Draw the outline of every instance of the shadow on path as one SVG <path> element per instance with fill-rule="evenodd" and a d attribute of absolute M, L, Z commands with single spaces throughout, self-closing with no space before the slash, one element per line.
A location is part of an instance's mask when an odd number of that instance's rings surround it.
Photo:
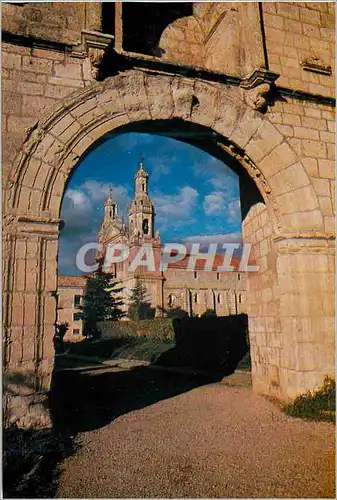
<path fill-rule="evenodd" d="M 55 431 L 60 435 L 65 437 L 74 436 L 80 432 L 89 431 L 105 426 L 119 416 L 137 409 L 140 409 L 160 401 L 188 391 L 199 386 L 218 381 L 222 379 L 222 375 L 218 374 L 206 376 L 202 375 L 168 373 L 150 369 L 146 367 L 137 367 L 130 370 L 120 371 L 115 371 L 107 369 L 105 373 L 95 371 L 83 373 L 76 371 L 66 370 L 54 372 L 50 400 L 50 407 Z"/>

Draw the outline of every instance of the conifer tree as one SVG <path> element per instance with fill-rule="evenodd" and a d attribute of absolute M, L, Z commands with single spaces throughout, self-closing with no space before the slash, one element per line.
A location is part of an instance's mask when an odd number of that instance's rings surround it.
<path fill-rule="evenodd" d="M 81 308 L 81 318 L 84 322 L 83 335 L 89 337 L 99 337 L 100 334 L 97 328 L 97 323 L 101 321 L 110 320 L 118 320 L 125 315 L 121 308 L 123 301 L 118 295 L 124 289 L 113 278 L 111 273 L 98 272 L 87 280 L 83 301 Z"/>
<path fill-rule="evenodd" d="M 154 317 L 155 309 L 151 308 L 151 304 L 149 301 L 146 287 L 137 276 L 135 286 L 131 291 L 131 296 L 129 300 L 129 314 L 130 318 L 136 321 L 144 319 L 148 319 Z"/>

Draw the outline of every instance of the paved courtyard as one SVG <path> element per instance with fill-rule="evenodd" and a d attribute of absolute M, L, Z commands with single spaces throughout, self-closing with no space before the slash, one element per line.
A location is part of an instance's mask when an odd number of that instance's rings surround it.
<path fill-rule="evenodd" d="M 77 440 L 82 444 L 77 453 L 63 462 L 58 493 L 59 498 L 128 498 L 132 497 L 163 498 L 221 498 L 278 497 L 317 498 L 334 497 L 334 426 L 328 423 L 303 421 L 285 416 L 275 404 L 253 393 L 249 387 L 228 386 L 222 383 L 212 383 L 119 416 L 103 427 L 78 434 Z"/>

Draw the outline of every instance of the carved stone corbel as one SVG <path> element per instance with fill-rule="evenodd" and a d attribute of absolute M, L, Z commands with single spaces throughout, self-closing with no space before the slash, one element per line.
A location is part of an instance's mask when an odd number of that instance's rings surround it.
<path fill-rule="evenodd" d="M 266 110 L 267 106 L 267 97 L 271 87 L 279 76 L 277 73 L 274 73 L 263 68 L 258 68 L 241 81 L 240 86 L 243 99 L 247 105 L 254 109 L 262 112 Z"/>
<path fill-rule="evenodd" d="M 331 76 L 332 74 L 332 69 L 331 65 L 326 64 L 322 59 L 322 58 L 316 55 L 312 55 L 301 61 L 300 65 L 304 70 L 326 75 Z"/>
<path fill-rule="evenodd" d="M 82 41 L 79 46 L 73 47 L 72 54 L 73 57 L 81 57 L 83 58 L 88 57 L 90 62 L 91 68 L 91 73 L 93 78 L 96 79 L 98 78 L 100 71 L 100 66 L 105 52 L 107 48 L 114 39 L 114 35 L 105 34 L 97 31 L 87 30 L 82 30 Z"/>
<path fill-rule="evenodd" d="M 93 78 L 96 79 L 98 78 L 100 65 L 104 54 L 104 49 L 89 47 L 88 52 L 89 58 L 91 65 L 91 73 Z"/>

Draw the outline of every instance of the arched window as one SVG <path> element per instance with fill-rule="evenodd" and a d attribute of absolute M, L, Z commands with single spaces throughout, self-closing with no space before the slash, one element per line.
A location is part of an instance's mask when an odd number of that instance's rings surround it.
<path fill-rule="evenodd" d="M 171 294 L 170 295 L 169 293 L 167 302 L 169 307 L 174 307 L 176 303 L 176 299 L 175 295 Z"/>
<path fill-rule="evenodd" d="M 143 232 L 144 234 L 148 234 L 149 229 L 148 220 L 149 219 L 144 219 L 143 222 Z"/>
<path fill-rule="evenodd" d="M 199 300 L 198 296 L 198 293 L 195 293 L 194 296 L 194 303 L 198 303 L 198 298 Z"/>
<path fill-rule="evenodd" d="M 218 294 L 217 299 L 217 301 L 220 305 L 221 303 L 221 294 Z"/>

